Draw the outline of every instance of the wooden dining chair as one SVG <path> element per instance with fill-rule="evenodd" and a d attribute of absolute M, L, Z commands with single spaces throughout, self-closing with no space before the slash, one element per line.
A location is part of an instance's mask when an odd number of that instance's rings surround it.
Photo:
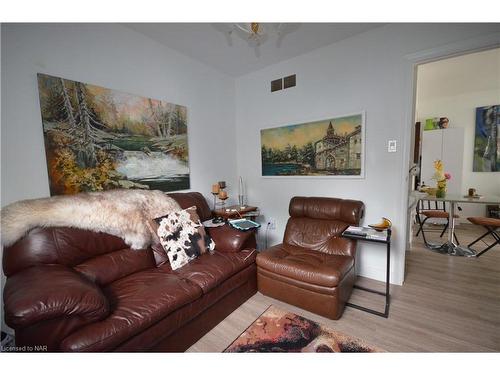
<path fill-rule="evenodd" d="M 468 248 L 475 244 L 486 236 L 490 235 L 494 238 L 495 242 L 494 242 L 480 252 L 475 255 L 478 257 L 485 253 L 495 246 L 500 244 L 500 232 L 499 234 L 500 226 L 500 219 L 495 218 L 479 217 L 470 217 L 466 219 L 475 225 L 479 225 L 485 228 L 488 231 L 482 235 L 468 245 Z"/>
<path fill-rule="evenodd" d="M 425 245 L 428 246 L 428 243 L 425 236 L 424 226 L 428 219 L 434 218 L 435 219 L 446 219 L 446 223 L 441 231 L 440 237 L 442 237 L 448 228 L 450 220 L 450 213 L 446 209 L 446 202 L 442 201 L 418 200 L 416 207 L 416 220 L 419 226 L 419 228 L 416 234 L 416 238 L 421 232 Z M 455 232 L 454 237 L 458 245 L 460 244 Z M 459 219 L 459 215 L 455 214 L 454 217 Z M 436 231 L 431 229 L 427 228 L 426 231 Z M 460 212 L 462 207 L 457 207 Z"/>

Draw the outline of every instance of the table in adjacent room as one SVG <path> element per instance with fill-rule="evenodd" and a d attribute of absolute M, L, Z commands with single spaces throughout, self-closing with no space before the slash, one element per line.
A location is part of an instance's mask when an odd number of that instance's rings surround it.
<path fill-rule="evenodd" d="M 449 255 L 458 256 L 472 257 L 476 256 L 476 252 L 474 250 L 460 246 L 454 242 L 455 220 L 456 207 L 457 203 L 470 203 L 475 204 L 496 205 L 500 204 L 500 196 L 484 196 L 475 198 L 461 195 L 449 194 L 442 198 L 438 198 L 435 196 L 431 196 L 427 194 L 419 194 L 415 196 L 420 200 L 438 201 L 450 203 L 449 219 L 450 223 L 448 231 L 448 240 L 443 244 L 435 244 L 428 246 L 433 250 L 441 253 L 445 253 Z"/>

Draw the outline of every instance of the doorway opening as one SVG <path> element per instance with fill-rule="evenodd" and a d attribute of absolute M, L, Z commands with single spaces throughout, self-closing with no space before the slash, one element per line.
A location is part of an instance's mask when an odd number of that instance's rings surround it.
<path fill-rule="evenodd" d="M 416 85 L 414 103 L 414 124 L 410 159 L 412 163 L 410 170 L 407 227 L 408 236 L 405 274 L 409 276 L 414 263 L 430 261 L 435 267 L 438 263 L 447 274 L 484 272 L 481 264 L 487 262 L 493 267 L 490 271 L 500 272 L 500 244 L 494 227 L 492 233 L 488 233 L 487 226 L 481 224 L 500 220 L 500 47 L 483 50 L 423 63 L 416 65 Z M 435 199 L 442 195 L 444 189 L 444 199 Z M 478 221 L 469 218 L 485 218 Z"/>

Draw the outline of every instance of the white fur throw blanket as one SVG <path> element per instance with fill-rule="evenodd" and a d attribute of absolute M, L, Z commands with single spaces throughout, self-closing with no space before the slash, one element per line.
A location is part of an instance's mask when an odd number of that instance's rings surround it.
<path fill-rule="evenodd" d="M 145 249 L 156 240 L 148 221 L 181 209 L 176 201 L 160 191 L 134 190 L 124 190 L 118 189 L 104 192 L 85 193 L 47 198 L 18 201 L 5 207 L 1 211 L 1 223 L 2 245 L 7 246 L 11 245 L 21 238 L 31 229 L 37 227 L 71 227 L 107 233 L 121 238 L 133 249 Z"/>

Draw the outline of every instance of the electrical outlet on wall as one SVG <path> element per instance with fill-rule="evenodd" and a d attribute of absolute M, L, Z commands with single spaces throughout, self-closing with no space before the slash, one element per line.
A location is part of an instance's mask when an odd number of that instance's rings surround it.
<path fill-rule="evenodd" d="M 276 219 L 274 218 L 269 218 L 268 221 L 268 229 L 273 230 L 277 229 L 276 228 Z"/>

